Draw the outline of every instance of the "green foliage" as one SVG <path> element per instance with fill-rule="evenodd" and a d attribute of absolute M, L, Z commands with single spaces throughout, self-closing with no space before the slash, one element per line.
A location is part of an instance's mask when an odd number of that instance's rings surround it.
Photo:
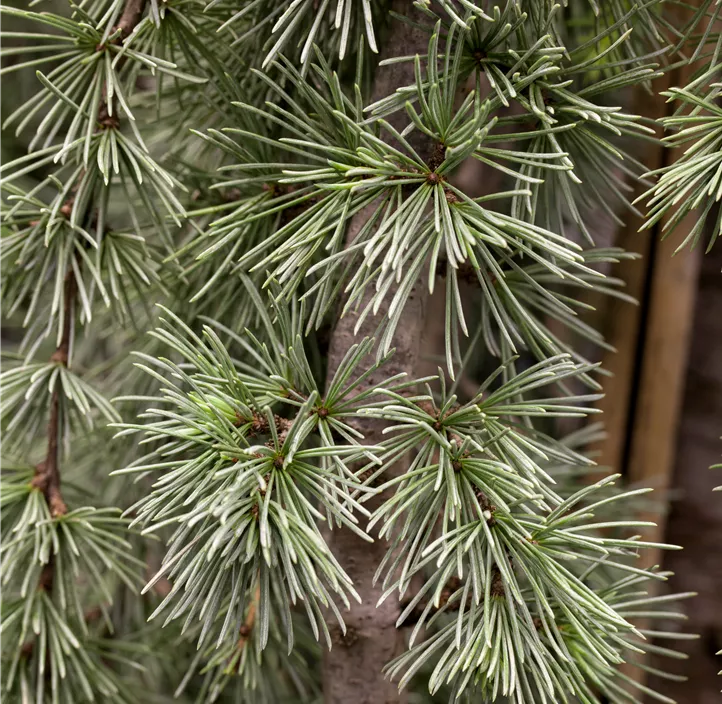
<path fill-rule="evenodd" d="M 384 576 L 385 597 L 397 589 L 403 597 L 419 572 L 426 579 L 399 619 L 400 624 L 425 597 L 428 601 L 410 638 L 412 646 L 425 625 L 441 624 L 445 613 L 456 611 L 455 621 L 447 624 L 425 642 L 414 647 L 390 667 L 391 674 L 406 671 L 402 684 L 440 649 L 444 649 L 429 682 L 432 693 L 446 680 L 459 695 L 471 684 L 478 684 L 484 699 L 494 700 L 500 693 L 517 701 L 563 701 L 572 694 L 589 701 L 597 701 L 583 671 L 605 672 L 620 659 L 618 651 L 634 631 L 607 602 L 594 583 L 595 571 L 602 568 L 640 573 L 624 560 L 648 543 L 600 534 L 600 530 L 644 525 L 630 521 L 591 521 L 600 507 L 625 497 L 622 493 L 598 499 L 597 492 L 616 479 L 612 476 L 562 499 L 554 491 L 548 475 L 534 457 L 551 456 L 558 462 L 583 465 L 586 459 L 529 426 L 528 419 L 543 415 L 575 415 L 583 398 L 533 398 L 528 392 L 579 374 L 581 370 L 563 358 L 553 358 L 514 375 L 489 395 L 490 378 L 471 401 L 459 407 L 454 396 L 442 396 L 438 406 L 431 394 L 420 399 L 395 398 L 396 403 L 375 411 L 391 422 L 400 439 L 387 447 L 393 458 L 411 445 L 419 450 L 408 472 L 384 485 L 396 492 L 374 515 L 372 522 L 383 520 L 381 535 L 393 536 L 392 545 L 411 547 L 388 554 L 398 557 L 378 569 Z M 440 598 L 450 579 L 455 586 L 440 609 Z M 584 643 L 586 663 L 580 667 L 576 643 Z M 442 519 L 441 536 L 434 532 L 439 515 Z M 563 567 L 558 560 L 562 554 L 571 567 Z"/>
<path fill-rule="evenodd" d="M 699 96 L 687 89 L 675 88 L 665 93 L 669 99 L 681 102 L 683 108 L 690 108 L 689 114 L 677 114 L 661 120 L 665 128 L 679 130 L 664 138 L 670 147 L 681 149 L 684 145 L 690 145 L 675 162 L 654 172 L 659 178 L 652 190 L 647 194 L 649 198 L 649 216 L 645 226 L 650 227 L 665 219 L 661 230 L 667 235 L 686 217 L 695 217 L 696 221 L 677 250 L 689 245 L 693 248 L 699 241 L 711 213 L 722 196 L 722 183 L 720 179 L 722 164 L 719 158 L 719 148 L 722 138 L 722 113 L 714 101 L 721 84 L 713 83 L 707 96 Z M 714 229 L 711 234 L 708 249 L 713 245 L 719 234 L 721 221 L 718 213 Z"/>
<path fill-rule="evenodd" d="M 135 506 L 136 520 L 154 530 L 161 526 L 179 524 L 156 580 L 167 574 L 174 587 L 158 611 L 178 599 L 167 620 L 186 615 L 186 625 L 196 618 L 204 622 L 199 644 L 204 644 L 221 612 L 228 614 L 216 642 L 220 645 L 234 629 L 250 593 L 259 588 L 257 644 L 261 651 L 267 644 L 273 615 L 287 633 L 289 652 L 294 644 L 289 605 L 303 602 L 316 636 L 321 628 L 330 647 L 330 639 L 320 607 L 336 608 L 329 594 L 334 593 L 348 606 L 347 595 L 358 598 L 349 579 L 329 551 L 316 524 L 318 520 L 334 521 L 364 535 L 352 510 L 369 515 L 351 495 L 362 488 L 347 463 L 367 456 L 378 462 L 369 447 L 361 446 L 346 419 L 362 409 L 364 397 L 376 393 L 373 386 L 365 394 L 348 397 L 355 385 L 354 370 L 371 349 L 370 340 L 350 349 L 322 402 L 306 360 L 300 335 L 291 327 L 289 318 L 278 317 L 289 346 L 274 338 L 267 347 L 247 333 L 249 341 L 237 340 L 257 363 L 256 369 L 244 365 L 239 372 L 217 335 L 207 326 L 201 339 L 174 317 L 157 333 L 181 355 L 182 365 L 160 360 L 149 360 L 157 369 L 144 367 L 151 375 L 164 375 L 163 399 L 174 410 L 152 409 L 143 415 L 159 420 L 128 429 L 144 431 L 147 441 L 161 441 L 157 449 L 123 472 L 163 471 L 155 490 Z"/>
<path fill-rule="evenodd" d="M 702 208 L 686 242 L 694 246 L 719 197 L 718 35 L 713 28 L 722 4 L 705 0 L 680 23 L 661 0 L 555 3 L 550 0 L 421 0 L 413 7 L 379 0 L 96 0 L 55 2 L 40 10 L 3 7 L 3 74 L 33 88 L 11 97 L 3 122 L 19 145 L 2 165 L 2 296 L 8 331 L 23 330 L 1 373 L 3 690 L 10 701 L 51 702 L 254 702 L 312 701 L 319 696 L 319 647 L 335 647 L 357 589 L 329 547 L 333 531 L 351 530 L 366 541 L 389 541 L 376 575 L 387 599 L 399 599 L 410 648 L 387 665 L 387 674 L 415 691 L 418 701 L 637 702 L 649 691 L 634 684 L 619 663 L 635 663 L 642 654 L 678 655 L 658 643 L 671 635 L 654 625 L 638 630 L 635 621 L 680 618 L 669 603 L 687 596 L 655 593 L 668 574 L 635 565 L 648 544 L 637 536 L 640 490 L 627 491 L 585 454 L 596 427 L 559 439 L 560 418 L 585 423 L 600 390 L 598 365 L 587 360 L 605 341 L 585 317 L 595 299 L 628 298 L 608 267 L 629 254 L 594 242 L 600 214 L 621 223 L 635 181 L 647 183 L 648 223 L 670 233 L 682 219 Z M 662 170 L 644 175 L 635 145 L 654 139 L 652 125 L 627 109 L 629 90 L 651 90 L 655 77 L 698 60 L 689 84 L 664 93 L 681 108 L 662 121 L 670 147 L 691 146 Z M 393 347 L 419 287 L 444 299 L 444 341 L 437 375 L 399 374 Z M 346 316 L 377 327 L 331 360 L 329 337 Z M 424 37 L 424 47 L 392 46 L 392 26 L 401 22 Z M 358 429 L 371 422 L 385 425 L 383 438 L 371 446 Z M 384 70 L 399 73 L 406 83 L 382 91 Z M 482 169 L 483 185 L 462 177 L 471 163 Z"/>

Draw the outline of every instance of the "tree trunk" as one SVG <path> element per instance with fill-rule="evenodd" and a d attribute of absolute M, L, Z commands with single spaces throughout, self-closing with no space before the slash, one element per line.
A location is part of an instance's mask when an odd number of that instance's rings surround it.
<path fill-rule="evenodd" d="M 404 647 L 403 638 L 395 625 L 401 611 L 397 598 L 389 598 L 377 609 L 377 603 L 382 593 L 380 585 L 372 585 L 373 575 L 389 547 L 384 539 L 368 544 L 346 528 L 336 528 L 326 533 L 328 544 L 353 581 L 362 601 L 361 605 L 354 603 L 344 617 L 348 630 L 344 637 L 335 621 L 328 619 L 334 643 L 332 650 L 324 654 L 323 669 L 324 701 L 328 704 L 397 704 L 405 699 L 398 691 L 397 685 L 384 679 L 381 669 Z M 418 281 L 406 303 L 403 319 L 396 331 L 392 345 L 396 351 L 389 363 L 365 381 L 370 386 L 401 371 L 417 376 L 428 291 L 424 281 Z M 327 379 L 331 378 L 349 347 L 366 336 L 373 336 L 380 318 L 366 318 L 358 334 L 353 333 L 358 317 L 351 312 L 337 322 L 330 342 Z M 425 56 L 430 35 L 395 20 L 383 46 L 389 55 L 417 53 Z M 374 100 L 393 93 L 397 88 L 414 82 L 413 63 L 408 62 L 379 68 L 374 85 Z M 384 422 L 371 419 L 359 419 L 352 424 L 365 436 L 366 444 L 375 444 L 383 440 Z M 425 135 L 414 131 L 408 139 L 422 157 L 430 156 L 434 146 Z M 353 239 L 373 210 L 373 204 L 357 215 L 350 224 L 346 239 L 347 243 Z M 407 16 L 420 17 L 408 0 L 394 0 L 392 9 Z M 404 462 L 399 462 L 387 472 L 386 477 L 403 473 L 408 465 Z M 397 128 L 405 126 L 403 113 L 391 117 Z M 385 497 L 375 497 L 368 507 L 372 511 Z M 383 306 L 378 316 L 386 316 L 389 307 Z M 390 303 L 394 293 L 393 288 L 385 298 Z"/>

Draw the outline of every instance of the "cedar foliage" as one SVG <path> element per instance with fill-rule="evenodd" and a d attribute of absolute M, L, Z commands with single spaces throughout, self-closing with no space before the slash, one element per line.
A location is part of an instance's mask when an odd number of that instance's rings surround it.
<path fill-rule="evenodd" d="M 407 644 L 384 673 L 425 701 L 598 702 L 671 701 L 636 684 L 620 666 L 648 653 L 675 656 L 664 644 L 676 599 L 653 586 L 669 575 L 634 566 L 644 548 L 634 515 L 644 489 L 624 490 L 617 475 L 602 476 L 584 451 L 598 426 L 559 438 L 558 418 L 584 419 L 600 391 L 600 369 L 586 357 L 605 340 L 584 320 L 586 294 L 623 297 L 622 284 L 604 273 L 626 253 L 594 244 L 600 213 L 620 223 L 635 181 L 647 183 L 648 227 L 663 221 L 666 235 L 690 212 L 699 211 L 698 223 L 682 245 L 696 245 L 722 193 L 720 84 L 715 82 L 721 39 L 713 30 L 722 4 L 704 0 L 686 14 L 662 0 L 421 0 L 400 15 L 381 0 L 85 0 L 3 7 L 4 88 L 28 75 L 33 87 L 2 119 L 24 147 L 22 155 L 3 164 L 2 292 L 5 321 L 24 332 L 17 348 L 3 350 L 2 645 L 4 697 L 17 702 L 313 702 L 320 694 L 320 651 L 345 639 L 344 613 L 359 596 L 328 545 L 328 530 L 350 530 L 367 540 L 388 540 L 388 551 L 376 574 L 386 599 L 397 599 Z M 388 372 L 410 297 L 422 287 L 446 301 L 436 375 Z M 630 91 L 655 90 L 655 78 L 689 61 L 700 65 L 691 82 L 665 93 L 679 108 L 662 122 L 668 145 L 691 145 L 678 160 L 649 175 L 633 155 L 656 134 L 651 123 L 622 107 Z M 375 335 L 359 337 L 340 360 L 326 360 L 335 324 L 374 320 Z M 479 195 L 458 174 L 472 161 L 502 185 Z M 423 52 L 387 43 L 403 22 L 425 35 Z M 395 65 L 410 80 L 384 95 L 373 95 L 374 78 Z M 373 418 L 387 426 L 382 442 L 366 445 L 356 426 Z"/>

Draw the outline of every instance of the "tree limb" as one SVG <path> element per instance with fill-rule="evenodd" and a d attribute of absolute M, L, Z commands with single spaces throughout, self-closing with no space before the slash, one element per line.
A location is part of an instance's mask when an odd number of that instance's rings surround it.
<path fill-rule="evenodd" d="M 63 515 L 68 511 L 60 490 L 59 449 L 59 440 L 61 417 L 59 384 L 56 384 L 51 397 L 48 431 L 48 447 L 45 460 L 38 464 L 31 484 L 43 492 L 53 518 Z M 63 316 L 63 331 L 59 345 L 51 357 L 51 361 L 64 367 L 68 367 L 70 345 L 75 314 L 75 300 L 77 285 L 74 272 L 70 269 L 65 278 L 65 296 Z M 144 12 L 147 0 L 127 0 L 118 25 L 123 38 L 127 37 L 139 23 Z M 41 576 L 40 588 L 48 588 L 52 586 L 52 559 L 46 566 Z M 59 210 L 64 216 L 69 217 L 72 211 L 75 198 L 75 190 Z M 98 113 L 98 119 L 102 124 L 108 119 L 106 103 L 101 103 Z"/>
<path fill-rule="evenodd" d="M 127 38 L 139 23 L 141 19 L 148 0 L 128 0 L 125 6 L 117 27 L 121 32 L 122 39 Z"/>
<path fill-rule="evenodd" d="M 329 615 L 328 624 L 335 646 L 324 654 L 323 671 L 324 700 L 326 704 L 395 704 L 405 701 L 405 695 L 398 692 L 397 686 L 383 677 L 382 668 L 404 648 L 403 635 L 395 626 L 402 610 L 397 598 L 389 598 L 376 608 L 383 589 L 371 581 L 388 548 L 386 541 L 378 540 L 370 545 L 345 527 L 325 531 L 327 543 L 353 583 L 363 603 L 353 605 L 343 616 L 348 628 L 343 634 L 333 617 Z M 399 372 L 417 374 L 428 291 L 421 280 L 413 289 L 405 305 L 403 322 L 397 329 L 393 339 L 394 355 L 383 368 L 372 373 L 356 391 L 360 392 Z M 353 332 L 359 317 L 352 311 L 338 321 L 331 337 L 328 358 L 327 384 L 331 379 L 348 349 L 361 338 L 375 335 L 377 320 L 367 317 L 357 335 Z M 414 83 L 414 62 L 402 62 L 380 68 L 374 86 L 374 99 L 394 93 L 397 88 Z M 401 44 L 411 53 L 426 54 L 430 35 L 397 21 L 385 45 L 391 53 Z M 376 444 L 384 440 L 385 422 L 374 419 L 356 419 L 350 424 L 364 436 L 366 443 Z M 436 145 L 425 134 L 415 131 L 407 137 L 414 148 L 427 162 L 432 159 Z M 378 204 L 373 203 L 355 216 L 349 225 L 346 237 L 347 246 L 352 242 Z M 417 15 L 407 0 L 394 0 L 392 9 L 407 16 Z M 384 475 L 390 477 L 404 472 L 409 463 L 401 460 Z M 390 290 L 378 316 L 386 316 L 394 291 Z M 376 497 L 367 506 L 372 511 L 385 497 Z M 405 115 L 397 114 L 390 119 L 394 122 Z"/>
<path fill-rule="evenodd" d="M 60 491 L 59 450 L 59 439 L 61 419 L 60 384 L 56 383 L 51 398 L 47 437 L 48 441 L 46 458 L 36 466 L 35 474 L 31 484 L 42 491 L 44 495 L 53 518 L 63 515 L 68 511 Z M 71 269 L 65 277 L 65 301 L 63 315 L 63 330 L 60 343 L 50 359 L 56 364 L 68 367 L 69 353 L 75 309 L 75 296 L 77 287 L 74 274 Z"/>
<path fill-rule="evenodd" d="M 68 511 L 60 489 L 61 482 L 59 464 L 59 437 L 61 430 L 60 383 L 57 379 L 51 398 L 47 437 L 47 451 L 45 459 L 37 465 L 31 484 L 42 492 L 47 503 L 51 517 L 56 518 L 63 515 Z M 72 270 L 66 275 L 63 326 L 63 331 L 59 345 L 51 357 L 52 362 L 67 367 L 75 308 L 76 281 Z M 53 587 L 55 567 L 52 553 L 41 573 L 37 588 L 51 593 Z"/>

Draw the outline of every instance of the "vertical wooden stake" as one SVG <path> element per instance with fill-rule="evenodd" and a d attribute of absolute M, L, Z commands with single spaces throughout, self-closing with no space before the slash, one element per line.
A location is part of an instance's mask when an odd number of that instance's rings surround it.
<path fill-rule="evenodd" d="M 651 268 L 652 238 L 656 235 L 648 230 L 638 232 L 644 221 L 643 217 L 631 214 L 617 236 L 617 245 L 641 256 L 641 260 L 622 260 L 610 273 L 625 282 L 625 291 L 639 302 L 637 306 L 615 299 L 609 299 L 604 308 L 603 332 L 607 341 L 614 346 L 615 351 L 605 353 L 601 366 L 612 375 L 603 382 L 604 397 L 596 405 L 603 413 L 602 417 L 606 431 L 606 438 L 593 449 L 598 452 L 597 463 L 614 471 L 624 471 L 629 441 L 629 428 L 634 422 L 633 398 L 638 368 L 638 348 L 644 337 L 642 326 L 645 315 L 645 292 L 653 273 Z M 666 75 L 654 82 L 652 95 L 638 89 L 634 106 L 636 113 L 655 120 L 666 114 L 665 98 L 659 94 L 670 86 L 670 77 Z M 662 167 L 664 158 L 664 146 L 650 144 L 644 154 L 635 155 L 650 171 Z M 635 199 L 647 189 L 643 184 L 637 184 L 633 194 Z"/>
<path fill-rule="evenodd" d="M 644 330 L 643 351 L 637 399 L 633 415 L 630 419 L 632 431 L 627 471 L 628 482 L 653 486 L 665 510 L 652 512 L 640 518 L 657 522 L 656 527 L 644 530 L 644 539 L 658 542 L 664 540 L 667 500 L 665 495 L 671 483 L 692 325 L 700 264 L 701 249 L 683 251 L 673 256 L 674 251 L 682 237 L 674 235 L 656 245 L 646 329 Z M 642 553 L 639 566 L 649 567 L 662 563 L 659 550 L 646 549 Z M 690 216 L 681 222 L 682 236 L 686 235 L 694 224 L 696 217 Z"/>

